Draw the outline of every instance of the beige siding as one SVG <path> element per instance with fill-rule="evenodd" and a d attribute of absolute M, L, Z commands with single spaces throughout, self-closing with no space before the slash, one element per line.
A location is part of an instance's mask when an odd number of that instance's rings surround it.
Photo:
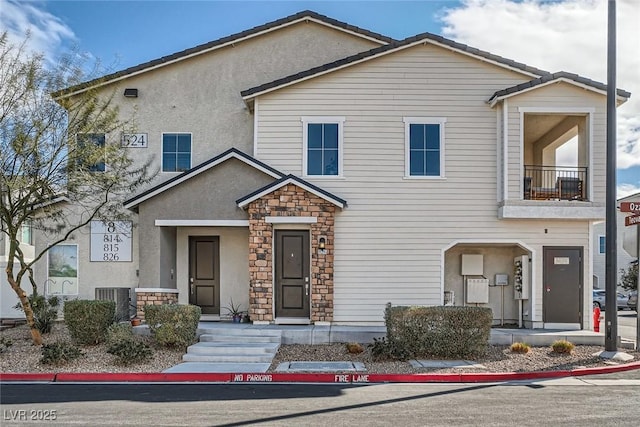
<path fill-rule="evenodd" d="M 340 178 L 306 178 L 311 182 L 347 200 L 349 206 L 336 216 L 335 322 L 381 322 L 385 303 L 404 304 L 440 304 L 442 299 L 443 250 L 457 241 L 502 242 L 522 242 L 533 250 L 537 278 L 541 277 L 542 246 L 546 245 L 583 246 L 588 254 L 588 222 L 538 221 L 501 221 L 497 219 L 497 112 L 485 103 L 495 91 L 527 80 L 520 75 L 431 46 L 419 46 L 302 83 L 258 98 L 258 158 L 284 171 L 300 175 L 302 171 L 302 116 L 344 116 L 344 176 Z M 405 139 L 403 117 L 445 117 L 445 179 L 404 179 Z M 535 318 L 542 319 L 540 287 L 533 298 Z"/>

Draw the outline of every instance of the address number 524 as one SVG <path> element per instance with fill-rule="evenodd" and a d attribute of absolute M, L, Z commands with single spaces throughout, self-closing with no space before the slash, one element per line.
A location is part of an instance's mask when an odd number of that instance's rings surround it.
<path fill-rule="evenodd" d="M 144 133 L 137 133 L 133 134 L 122 134 L 122 147 L 143 148 L 147 147 L 148 134 Z"/>

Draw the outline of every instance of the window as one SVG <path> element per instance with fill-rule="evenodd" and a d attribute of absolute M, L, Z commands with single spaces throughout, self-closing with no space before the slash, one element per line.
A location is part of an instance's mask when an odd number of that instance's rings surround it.
<path fill-rule="evenodd" d="M 182 172 L 191 168 L 191 134 L 187 133 L 164 133 L 162 136 L 162 172 Z"/>
<path fill-rule="evenodd" d="M 303 174 L 309 176 L 342 176 L 342 131 L 344 118 L 336 117 L 310 117 L 302 119 L 304 128 L 303 143 L 304 147 L 303 152 Z"/>
<path fill-rule="evenodd" d="M 87 165 L 87 169 L 91 172 L 105 172 L 104 151 L 102 150 L 83 150 L 83 147 L 87 147 L 91 144 L 100 147 L 105 147 L 105 133 L 89 133 L 87 134 L 81 134 L 77 136 L 78 147 L 81 153 L 78 161 L 80 165 Z M 95 161 L 101 157 L 102 157 L 103 161 Z"/>
<path fill-rule="evenodd" d="M 405 173 L 405 177 L 444 177 L 444 124 L 447 120 L 443 118 L 404 118 L 405 126 L 405 142 L 406 146 Z"/>
<path fill-rule="evenodd" d="M 605 254 L 606 250 L 606 240 L 605 236 L 599 236 L 599 254 Z"/>
<path fill-rule="evenodd" d="M 32 225 L 30 221 L 26 221 L 28 222 L 24 222 L 21 226 L 21 229 L 20 242 L 24 244 L 31 245 L 33 244 L 32 239 Z"/>

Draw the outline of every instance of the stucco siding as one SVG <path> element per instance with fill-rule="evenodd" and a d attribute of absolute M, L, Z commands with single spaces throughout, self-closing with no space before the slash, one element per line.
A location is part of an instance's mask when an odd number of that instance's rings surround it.
<path fill-rule="evenodd" d="M 443 278 L 443 250 L 458 241 L 495 242 L 522 242 L 534 250 L 534 271 L 541 282 L 543 246 L 581 246 L 589 253 L 588 221 L 506 221 L 497 219 L 497 112 L 485 102 L 497 90 L 527 80 L 523 76 L 431 46 L 419 46 L 259 97 L 257 154 L 259 158 L 284 171 L 296 174 L 302 174 L 302 116 L 344 116 L 344 174 L 338 178 L 305 177 L 311 182 L 347 200 L 349 206 L 336 215 L 335 268 L 335 322 L 381 322 L 385 304 L 442 304 Z M 444 179 L 405 179 L 405 131 L 403 117 L 446 117 Z M 540 322 L 542 318 L 542 295 L 539 287 L 530 302 L 529 319 Z M 512 262 L 504 268 L 512 271 Z M 511 150 L 508 156 L 519 156 Z"/>
<path fill-rule="evenodd" d="M 192 167 L 232 147 L 251 154 L 253 137 L 253 117 L 240 96 L 242 90 L 291 74 L 378 46 L 372 41 L 349 35 L 313 22 L 307 22 L 294 25 L 238 43 L 164 67 L 133 76 L 104 88 L 105 92 L 115 94 L 114 100 L 123 118 L 134 118 L 129 125 L 138 132 L 148 134 L 148 148 L 134 148 L 128 149 L 139 165 L 151 158 L 152 168 L 161 169 L 162 132 L 183 132 L 192 134 Z M 122 94 L 125 88 L 138 88 L 138 98 L 124 98 Z M 154 183 L 165 181 L 177 174 L 169 172 L 159 172 Z"/>

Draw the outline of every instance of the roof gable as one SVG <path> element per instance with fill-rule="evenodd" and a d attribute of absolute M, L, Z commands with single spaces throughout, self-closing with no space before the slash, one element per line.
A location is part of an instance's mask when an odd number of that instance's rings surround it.
<path fill-rule="evenodd" d="M 346 207 L 347 203 L 344 199 L 338 197 L 302 179 L 290 174 L 281 178 L 266 186 L 259 189 L 248 195 L 241 198 L 236 201 L 238 207 L 245 208 L 250 203 L 289 184 L 293 184 L 329 202 L 341 208 Z"/>
<path fill-rule="evenodd" d="M 543 87 L 547 85 L 559 82 L 563 82 L 602 94 L 606 95 L 607 87 L 605 84 L 571 73 L 562 71 L 556 73 L 550 74 L 498 91 L 494 93 L 488 101 L 492 106 L 503 99 Z M 617 97 L 623 98 L 623 102 L 630 97 L 630 93 L 621 89 L 617 89 Z"/>
<path fill-rule="evenodd" d="M 202 163 L 180 174 L 147 190 L 144 192 L 129 199 L 124 202 L 124 207 L 130 209 L 134 209 L 143 202 L 176 186 L 230 159 L 234 158 L 274 178 L 279 179 L 284 176 L 284 174 L 262 162 L 234 148 L 232 148 L 217 156 Z"/>
<path fill-rule="evenodd" d="M 311 21 L 342 32 L 382 44 L 386 44 L 396 41 L 390 37 L 339 21 L 309 10 L 305 10 L 289 16 L 231 35 L 150 61 L 74 86 L 53 93 L 54 99 L 75 94 L 91 88 L 105 85 L 112 82 L 120 80 L 199 55 L 204 54 L 223 47 L 249 39 L 299 23 Z"/>
<path fill-rule="evenodd" d="M 245 90 L 241 92 L 243 99 L 250 104 L 255 97 L 310 79 L 378 58 L 382 56 L 419 45 L 432 44 L 482 61 L 535 78 L 529 82 L 523 84 L 528 86 L 546 83 L 552 80 L 562 78 L 577 85 L 582 85 L 599 91 L 606 90 L 606 85 L 574 74 L 564 72 L 552 73 L 487 52 L 431 33 L 423 33 L 412 37 L 338 60 L 327 64 L 316 67 L 251 88 Z M 618 96 L 628 98 L 631 94 L 618 88 Z M 514 90 L 509 88 L 504 91 Z"/>

